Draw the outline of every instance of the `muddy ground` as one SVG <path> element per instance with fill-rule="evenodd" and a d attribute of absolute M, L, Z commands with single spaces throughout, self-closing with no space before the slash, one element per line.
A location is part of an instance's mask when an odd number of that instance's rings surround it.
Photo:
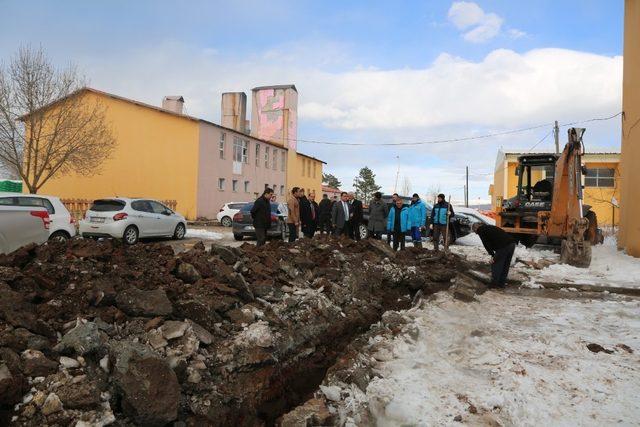
<path fill-rule="evenodd" d="M 455 255 L 436 254 L 426 249 L 410 248 L 397 257 L 383 242 L 372 240 L 359 242 L 319 237 L 290 244 L 274 241 L 259 249 L 248 242 L 237 248 L 199 244 L 175 256 L 173 248 L 160 242 L 127 247 L 113 241 L 75 240 L 25 248 L 0 258 L 0 424 L 35 426 L 46 425 L 168 425 L 252 426 L 256 425 L 334 423 L 334 416 L 319 406 L 314 414 L 301 414 L 298 406 L 311 400 L 330 367 L 342 359 L 360 335 L 374 328 L 394 328 L 382 315 L 388 310 L 407 309 L 415 298 L 448 289 L 459 298 L 470 299 L 484 287 L 466 273 L 473 267 Z"/>

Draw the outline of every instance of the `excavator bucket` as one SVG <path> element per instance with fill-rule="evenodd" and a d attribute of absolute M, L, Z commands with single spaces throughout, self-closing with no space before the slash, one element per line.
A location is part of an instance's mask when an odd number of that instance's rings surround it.
<path fill-rule="evenodd" d="M 585 233 L 589 226 L 589 220 L 586 218 L 578 218 L 573 220 L 570 225 L 568 234 L 566 239 L 562 240 L 561 247 L 560 262 L 577 267 L 585 268 L 589 267 L 591 260 L 591 242 L 585 239 Z"/>

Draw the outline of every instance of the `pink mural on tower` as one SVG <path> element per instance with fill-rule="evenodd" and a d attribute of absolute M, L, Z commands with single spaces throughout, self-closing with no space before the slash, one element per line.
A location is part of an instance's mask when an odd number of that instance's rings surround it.
<path fill-rule="evenodd" d="M 283 145 L 296 151 L 297 127 L 297 91 L 294 85 L 287 85 L 285 86 L 274 86 L 254 88 L 253 91 L 251 124 L 251 134 L 255 137 Z"/>

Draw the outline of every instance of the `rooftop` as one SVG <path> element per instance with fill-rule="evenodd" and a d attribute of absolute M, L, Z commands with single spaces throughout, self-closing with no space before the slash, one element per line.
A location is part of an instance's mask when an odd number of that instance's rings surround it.
<path fill-rule="evenodd" d="M 289 84 L 285 85 L 276 85 L 264 86 L 254 87 L 251 91 L 255 91 L 267 89 L 292 89 L 296 91 L 297 92 L 296 86 L 292 84 Z"/>

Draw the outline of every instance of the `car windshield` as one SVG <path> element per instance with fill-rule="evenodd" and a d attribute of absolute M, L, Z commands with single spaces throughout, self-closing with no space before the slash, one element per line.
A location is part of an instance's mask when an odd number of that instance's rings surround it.
<path fill-rule="evenodd" d="M 120 200 L 106 199 L 104 200 L 96 200 L 93 204 L 90 209 L 91 211 L 100 212 L 107 212 L 118 211 L 122 210 L 125 206 L 125 202 Z"/>

